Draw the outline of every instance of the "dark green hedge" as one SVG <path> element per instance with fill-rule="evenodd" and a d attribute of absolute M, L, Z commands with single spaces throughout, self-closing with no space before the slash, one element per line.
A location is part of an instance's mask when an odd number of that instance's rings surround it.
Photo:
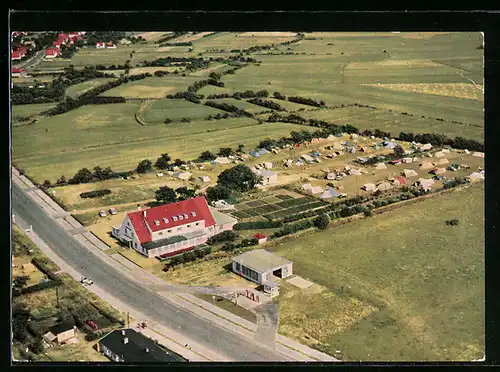
<path fill-rule="evenodd" d="M 81 193 L 80 196 L 82 198 L 94 198 L 104 196 L 112 193 L 112 191 L 108 189 L 100 189 L 102 190 L 98 190 L 87 192 Z"/>
<path fill-rule="evenodd" d="M 243 222 L 235 224 L 233 228 L 235 230 L 248 230 L 257 229 L 274 228 L 283 226 L 283 223 L 280 221 L 256 221 L 254 222 Z"/>

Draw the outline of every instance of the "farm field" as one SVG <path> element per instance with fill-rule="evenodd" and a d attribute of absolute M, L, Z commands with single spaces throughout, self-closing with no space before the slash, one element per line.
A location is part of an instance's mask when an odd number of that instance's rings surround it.
<path fill-rule="evenodd" d="M 249 32 L 243 33 L 218 32 L 218 33 L 204 37 L 193 42 L 195 52 L 205 52 L 216 49 L 222 49 L 229 52 L 230 50 L 237 49 L 244 49 L 259 45 L 267 45 L 275 43 L 279 43 L 295 39 L 296 38 L 295 33 L 278 33 L 278 35 L 266 33 L 254 33 L 255 37 Z"/>
<path fill-rule="evenodd" d="M 97 78 L 99 79 L 95 79 L 71 86 L 66 89 L 66 95 L 69 97 L 74 98 L 90 90 L 106 83 L 113 80 L 114 79 L 106 78 Z"/>
<path fill-rule="evenodd" d="M 441 96 L 446 96 L 483 101 L 484 99 L 483 85 L 481 84 L 474 85 L 474 84 L 457 83 L 431 84 L 419 83 L 417 84 L 377 84 L 376 86 L 380 89 L 385 89 L 399 91 L 407 91 L 419 93 L 430 94 Z"/>
<path fill-rule="evenodd" d="M 196 81 L 196 78 L 188 76 L 169 75 L 162 77 L 155 77 L 155 76 L 131 82 L 112 89 L 107 91 L 102 94 L 104 96 L 121 96 L 127 98 L 151 98 L 160 99 L 165 98 L 167 94 L 173 94 L 180 91 L 185 91 L 187 87 Z"/>
<path fill-rule="evenodd" d="M 480 184 L 422 201 L 413 205 L 371 218 L 361 220 L 320 232 L 269 245 L 270 249 L 294 262 L 294 272 L 310 279 L 334 292 L 339 292 L 341 286 L 357 297 L 379 304 L 383 309 L 341 332 L 324 338 L 318 348 L 331 353 L 335 350 L 342 350 L 346 360 L 380 361 L 393 360 L 471 360 L 483 356 L 484 349 L 484 207 L 479 201 L 484 199 L 484 185 Z M 456 218 L 461 222 L 458 227 L 447 226 L 443 221 Z"/>

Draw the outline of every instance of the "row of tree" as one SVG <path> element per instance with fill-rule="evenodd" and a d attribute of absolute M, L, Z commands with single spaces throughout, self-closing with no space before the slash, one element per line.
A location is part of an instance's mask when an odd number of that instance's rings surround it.
<path fill-rule="evenodd" d="M 102 168 L 99 166 L 93 167 L 93 172 L 87 168 L 83 168 L 77 171 L 73 177 L 68 180 L 67 181 L 64 175 L 60 177 L 57 181 L 55 186 L 61 186 L 69 184 L 73 184 L 88 183 L 123 177 L 130 176 L 133 172 L 117 172 L 113 171 L 110 167 Z M 42 186 L 48 188 L 53 186 L 49 180 L 45 180 Z"/>
<path fill-rule="evenodd" d="M 165 265 L 164 270 L 167 271 L 171 268 L 180 265 L 180 264 L 195 261 L 204 257 L 212 253 L 212 249 L 209 245 L 208 247 L 199 248 L 177 255 L 173 257 L 169 260 L 168 264 Z"/>
<path fill-rule="evenodd" d="M 216 108 L 225 111 L 229 112 L 239 117 L 242 116 L 249 117 L 253 117 L 253 115 L 245 110 L 241 109 L 234 105 L 224 102 L 206 101 L 204 104 L 207 106 Z"/>
<path fill-rule="evenodd" d="M 260 106 L 279 111 L 286 111 L 282 106 L 277 103 L 273 101 L 265 100 L 258 98 L 254 98 L 247 101 L 247 102 Z"/>
<path fill-rule="evenodd" d="M 178 201 L 187 200 L 195 197 L 197 189 L 190 189 L 184 186 L 174 189 L 168 186 L 162 186 L 157 190 L 155 192 L 155 196 L 156 202 L 160 205 L 173 203 Z"/>
<path fill-rule="evenodd" d="M 254 46 L 244 49 L 233 49 L 229 51 L 232 53 L 238 53 L 242 54 L 243 53 L 248 54 L 256 52 L 263 50 L 268 50 L 276 48 L 282 46 L 286 46 L 300 41 L 304 38 L 300 37 L 299 38 L 280 43 L 276 44 L 260 45 Z"/>
<path fill-rule="evenodd" d="M 290 96 L 292 97 L 288 97 L 288 101 L 306 105 L 318 107 L 325 107 L 326 105 L 324 101 L 316 101 L 312 99 L 304 97 L 296 96 Z"/>

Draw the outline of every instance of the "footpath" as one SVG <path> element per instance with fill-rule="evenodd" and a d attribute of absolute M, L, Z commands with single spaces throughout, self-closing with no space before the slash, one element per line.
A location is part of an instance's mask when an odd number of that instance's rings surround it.
<path fill-rule="evenodd" d="M 102 252 L 108 247 L 88 231 L 48 196 L 12 167 L 12 181 L 22 187 L 33 200 L 45 210 L 47 214 L 58 221 L 65 230 L 86 247 L 96 256 L 150 290 L 155 292 L 169 301 L 224 328 L 256 342 L 259 340 L 258 325 L 234 314 L 209 303 L 190 293 L 189 286 L 182 292 L 182 286 L 170 284 L 129 261 L 119 254 L 110 256 Z M 202 345 L 198 345 L 177 332 L 162 325 L 149 321 L 149 329 L 136 329 L 159 341 L 166 347 L 192 361 L 232 361 L 226 356 L 220 355 Z M 340 362 L 340 360 L 276 333 L 275 343 L 271 347 L 284 356 L 284 360 Z M 37 237 L 36 232 L 27 232 L 31 239 L 64 271 L 71 275 L 76 280 L 80 280 L 81 275 L 68 265 Z M 136 319 L 146 319 L 146 317 L 102 290 L 95 284 L 88 288 L 120 311 L 127 311 Z"/>

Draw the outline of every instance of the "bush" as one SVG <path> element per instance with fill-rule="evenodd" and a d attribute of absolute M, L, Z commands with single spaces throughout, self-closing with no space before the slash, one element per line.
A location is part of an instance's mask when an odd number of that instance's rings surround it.
<path fill-rule="evenodd" d="M 285 227 L 284 228 L 277 231 L 270 237 L 272 238 L 276 238 L 291 234 L 296 232 L 310 228 L 314 226 L 313 222 L 309 220 L 305 220 L 305 221 L 298 222 L 294 224 L 285 225 Z"/>
<path fill-rule="evenodd" d="M 366 208 L 364 212 L 364 215 L 367 217 L 372 217 L 373 215 L 373 213 L 371 209 L 370 208 Z"/>
<path fill-rule="evenodd" d="M 456 219 L 452 219 L 454 220 L 448 220 L 446 221 L 446 225 L 450 225 L 454 226 L 459 224 L 459 221 Z"/>
<path fill-rule="evenodd" d="M 207 244 L 213 245 L 215 243 L 227 241 L 235 241 L 239 236 L 239 234 L 231 230 L 227 230 L 220 233 L 211 237 L 207 240 Z"/>
<path fill-rule="evenodd" d="M 236 244 L 231 242 L 226 244 L 220 249 L 227 252 L 235 251 L 234 250 L 240 247 Z"/>
<path fill-rule="evenodd" d="M 314 226 L 321 230 L 325 230 L 328 226 L 330 222 L 330 220 L 327 214 L 322 214 L 314 219 Z"/>
<path fill-rule="evenodd" d="M 97 190 L 88 192 L 80 193 L 80 197 L 83 198 L 94 198 L 104 196 L 112 193 L 112 191 L 108 189 L 99 189 L 101 190 Z"/>

